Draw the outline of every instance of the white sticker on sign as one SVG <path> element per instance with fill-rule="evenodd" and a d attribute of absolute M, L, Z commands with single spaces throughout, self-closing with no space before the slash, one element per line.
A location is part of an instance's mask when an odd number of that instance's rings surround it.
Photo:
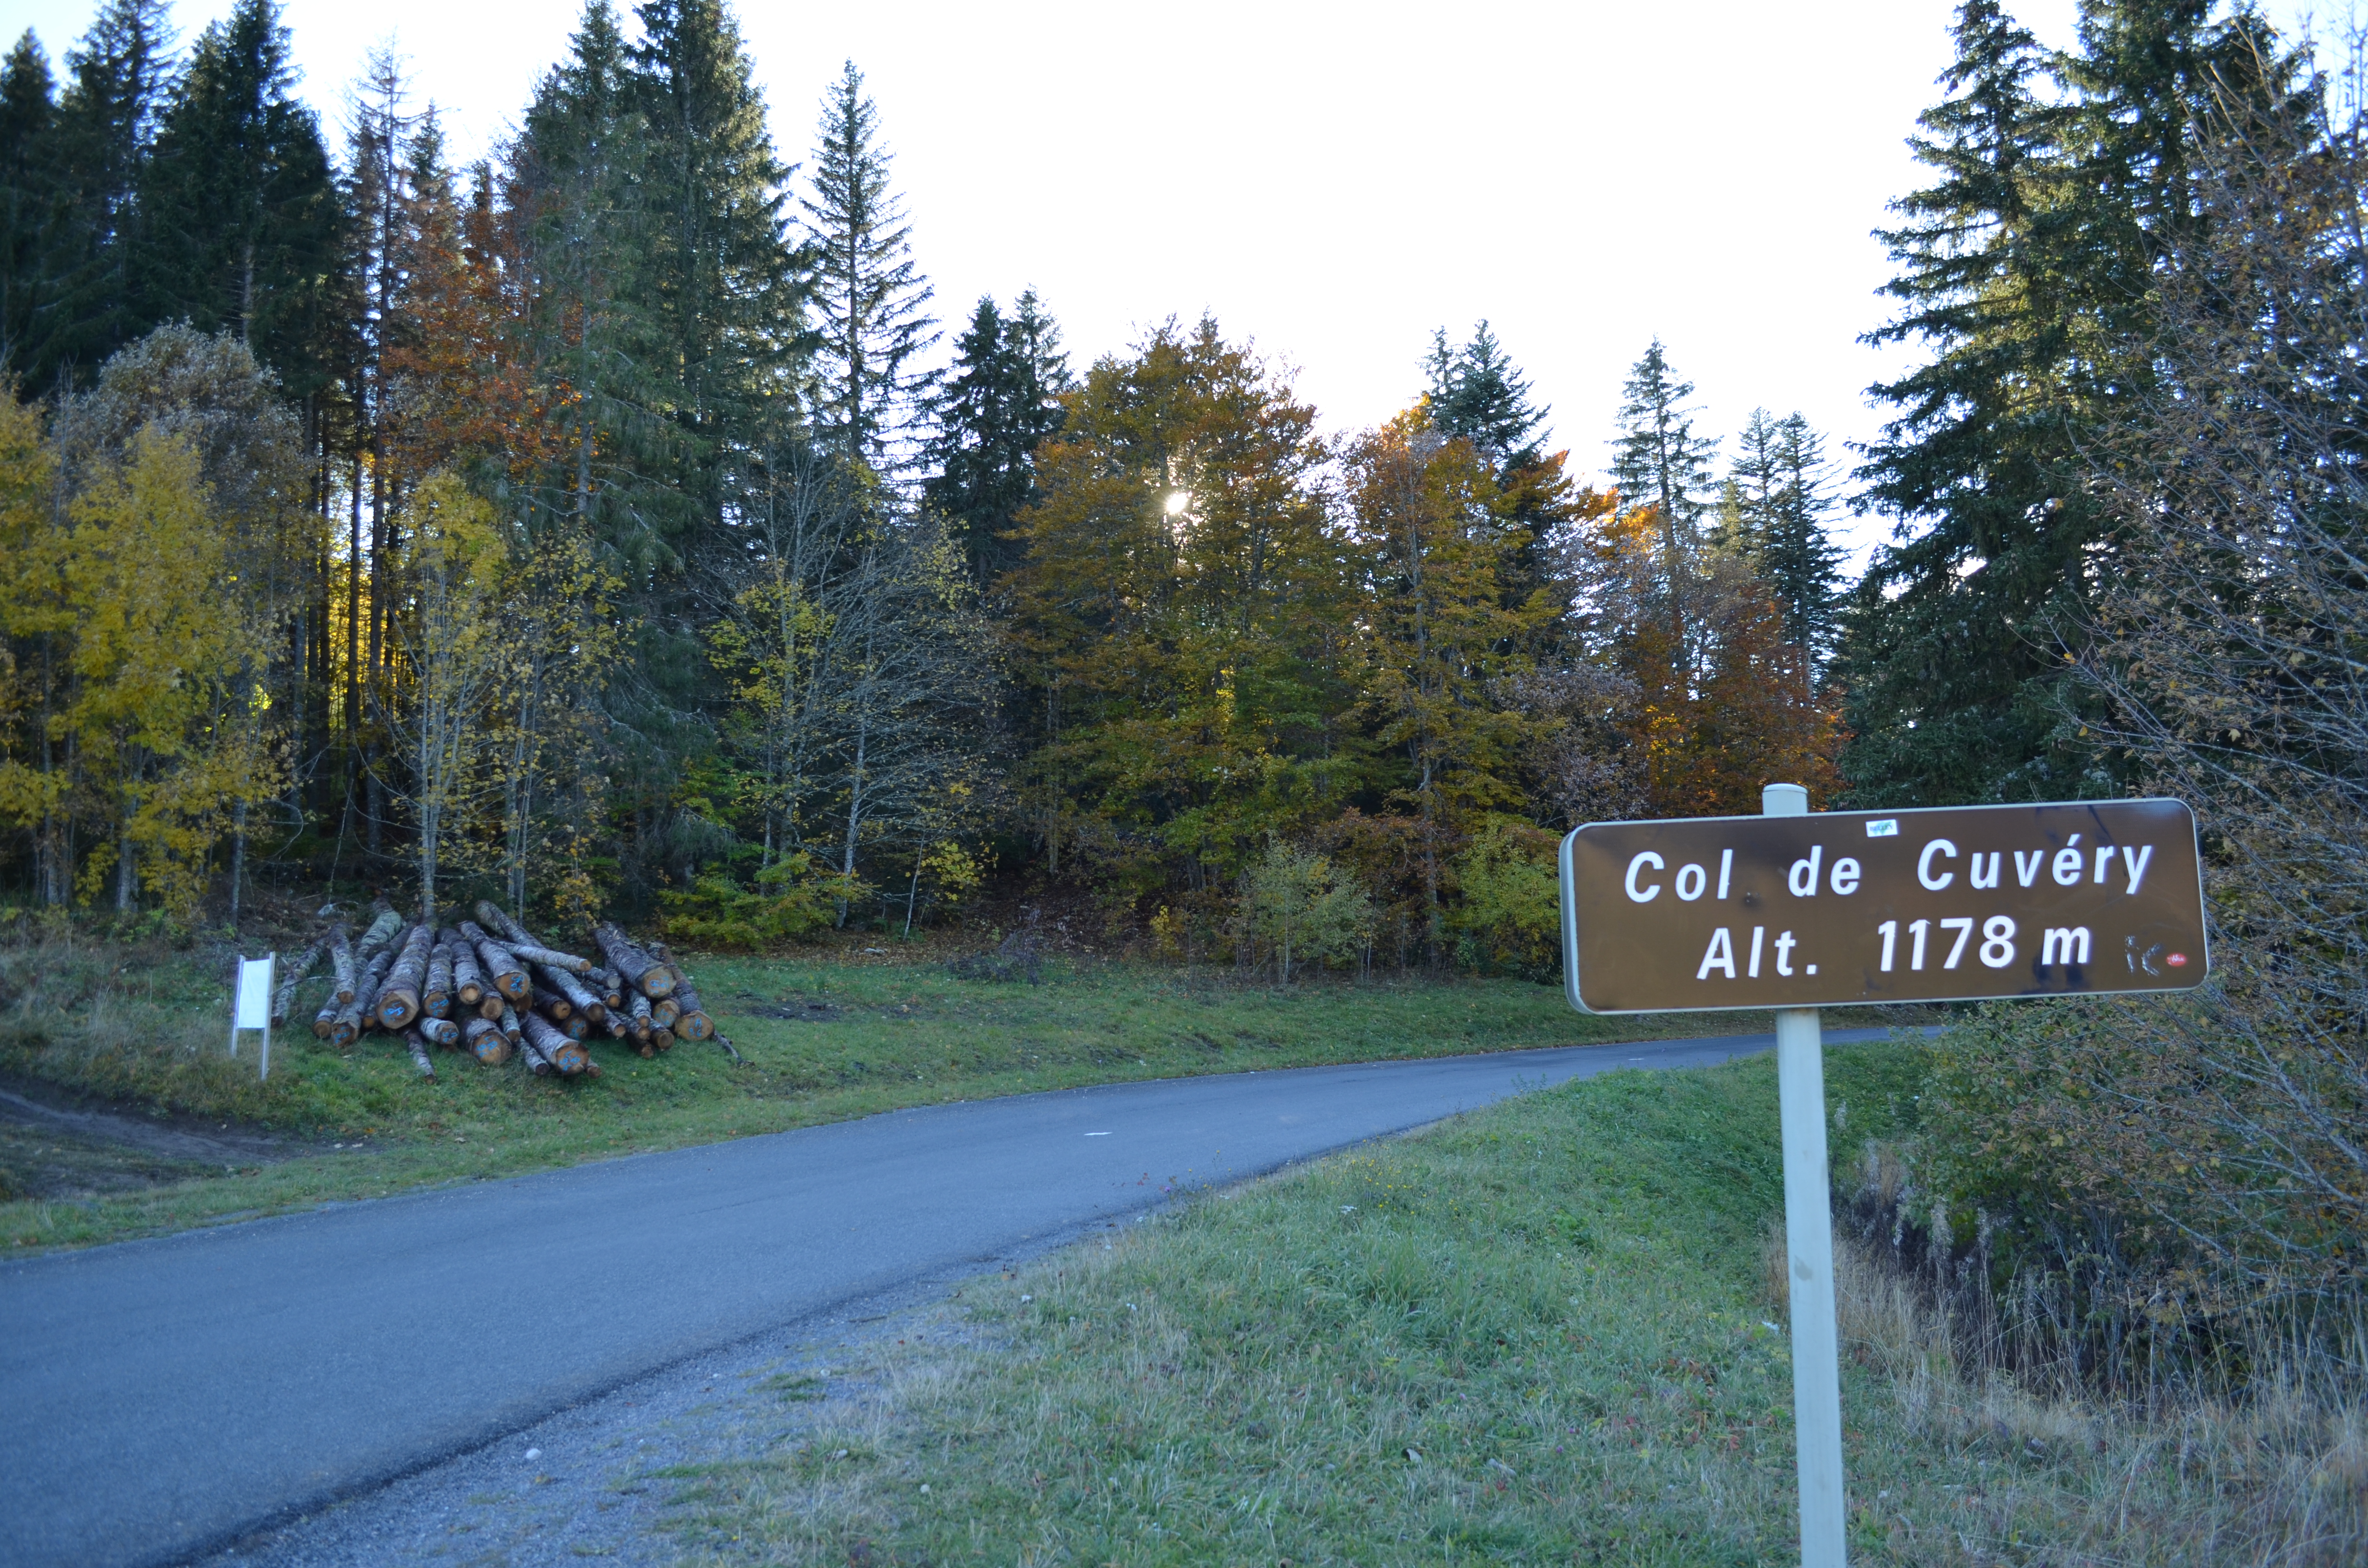
<path fill-rule="evenodd" d="M 1897 836 L 1897 824 L 1896 819 L 1869 820 L 1865 824 L 1866 835 L 1869 838 Z"/>

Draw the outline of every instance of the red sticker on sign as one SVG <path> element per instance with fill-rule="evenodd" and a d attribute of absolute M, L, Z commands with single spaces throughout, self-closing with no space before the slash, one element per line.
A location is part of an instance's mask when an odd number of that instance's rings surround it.
<path fill-rule="evenodd" d="M 2166 962 L 2173 967 L 2180 967 L 2185 965 L 2188 961 L 2187 956 L 2182 953 L 2174 953 L 2168 956 Z"/>

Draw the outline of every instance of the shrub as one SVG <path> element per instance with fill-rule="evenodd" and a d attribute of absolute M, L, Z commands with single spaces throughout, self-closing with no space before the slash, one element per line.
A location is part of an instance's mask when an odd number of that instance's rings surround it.
<path fill-rule="evenodd" d="M 1275 842 L 1246 878 L 1241 907 L 1251 968 L 1259 965 L 1261 949 L 1275 960 L 1279 978 L 1287 984 L 1294 963 L 1318 962 L 1340 967 L 1361 958 L 1369 949 L 1376 918 L 1372 901 L 1357 880 L 1322 855 Z"/>
<path fill-rule="evenodd" d="M 762 951 L 810 937 L 834 924 L 840 903 L 855 902 L 870 891 L 859 879 L 834 872 L 815 872 L 809 854 L 797 851 L 757 873 L 750 887 L 744 887 L 719 870 L 698 875 L 689 890 L 663 894 L 661 929 L 668 939 L 691 947 L 719 951 Z"/>
<path fill-rule="evenodd" d="M 1561 955 L 1559 901 L 1558 841 L 1555 835 L 1521 823 L 1499 822 L 1483 829 L 1453 864 L 1461 897 L 1449 917 L 1449 927 L 1458 935 L 1459 958 L 1468 967 L 1485 973 L 1506 972 L 1543 980 L 1559 974 Z"/>

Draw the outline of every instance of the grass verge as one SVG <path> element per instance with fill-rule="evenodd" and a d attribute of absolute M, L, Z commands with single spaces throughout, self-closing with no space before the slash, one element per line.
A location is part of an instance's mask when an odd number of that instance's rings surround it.
<path fill-rule="evenodd" d="M 1145 1078 L 1768 1028 L 1765 1014 L 1600 1019 L 1571 1013 L 1557 990 L 1508 981 L 1247 987 L 1117 963 L 1057 966 L 1041 987 L 956 981 L 942 968 L 826 955 L 800 960 L 687 957 L 709 1006 L 748 1060 L 735 1066 L 714 1046 L 683 1043 L 652 1062 L 608 1042 L 593 1045 L 600 1079 L 557 1082 L 441 1052 L 436 1082 L 421 1082 L 399 1043 L 375 1036 L 341 1053 L 295 1026 L 278 1031 L 271 1080 L 258 1084 L 252 1043 L 237 1061 L 226 1056 L 227 957 L 91 941 L 63 931 L 0 949 L 0 1073 L 131 1106 L 188 1129 L 272 1129 L 296 1157 L 256 1163 L 239 1157 L 196 1176 L 186 1162 L 154 1161 L 141 1172 L 67 1149 L 68 1141 L 40 1130 L 0 1140 L 0 1244 L 17 1249 L 96 1243 L 235 1218 L 853 1118 L 908 1106 Z"/>
<path fill-rule="evenodd" d="M 1796 1553 L 1788 1351 L 1763 1262 L 1782 1199 L 1772 1063 L 1763 1058 L 1696 1073 L 1610 1075 L 1535 1096 L 1195 1205 L 969 1291 L 944 1325 L 867 1369 L 893 1394 L 864 1417 L 753 1459 L 681 1469 L 676 1527 L 693 1561 L 809 1563 L 1391 1563 L 1480 1562 L 1748 1564 Z M 1852 1559 L 1864 1563 L 2331 1563 L 2361 1561 L 2364 1435 L 2357 1410 L 2288 1400 L 2135 1416 L 2041 1403 L 2003 1385 L 1966 1386 L 1861 1259 L 1843 1292 Z M 1836 1049 L 1827 1061 L 1838 1146 L 1910 1130 L 1925 1059 L 1918 1044 Z M 985 1335 L 994 1352 L 939 1347 Z"/>

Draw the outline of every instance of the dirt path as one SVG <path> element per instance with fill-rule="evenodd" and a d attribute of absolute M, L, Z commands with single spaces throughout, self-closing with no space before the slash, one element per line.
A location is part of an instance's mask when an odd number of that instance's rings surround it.
<path fill-rule="evenodd" d="M 90 1197 L 282 1161 L 308 1151 L 293 1141 L 224 1123 L 216 1125 L 184 1117 L 162 1117 L 67 1096 L 53 1088 L 26 1080 L 0 1078 L 0 1198 L 59 1199 Z"/>

